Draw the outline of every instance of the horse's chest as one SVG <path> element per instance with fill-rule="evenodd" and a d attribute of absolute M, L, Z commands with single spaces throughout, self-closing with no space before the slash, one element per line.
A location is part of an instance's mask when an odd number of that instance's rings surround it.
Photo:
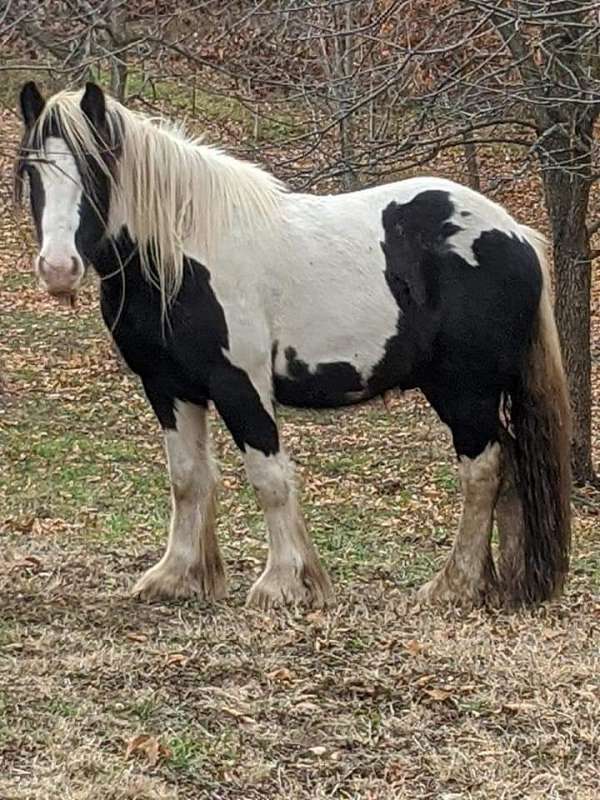
<path fill-rule="evenodd" d="M 128 366 L 146 382 L 151 382 L 170 396 L 191 397 L 206 393 L 211 369 L 223 361 L 222 348 L 226 343 L 226 330 L 203 286 L 189 279 L 184 282 L 179 296 L 165 318 L 161 313 L 160 296 L 145 284 L 130 287 L 123 300 L 107 291 L 102 294 L 102 314 L 118 348 Z"/>
<path fill-rule="evenodd" d="M 172 360 L 160 331 L 160 319 L 156 319 L 150 308 L 150 314 L 134 302 L 126 302 L 120 310 L 107 298 L 103 297 L 101 307 L 104 320 L 122 357 L 130 369 L 145 380 L 166 368 L 168 362 Z"/>

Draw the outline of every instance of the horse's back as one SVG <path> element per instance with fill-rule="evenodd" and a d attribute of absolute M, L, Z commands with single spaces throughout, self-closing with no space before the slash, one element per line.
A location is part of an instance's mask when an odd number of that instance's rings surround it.
<path fill-rule="evenodd" d="M 472 328 L 497 317 L 496 298 L 506 303 L 506 288 L 513 270 L 522 268 L 522 260 L 512 264 L 515 237 L 522 238 L 520 227 L 502 207 L 473 191 L 451 181 L 434 178 L 415 178 L 353 193 L 323 196 L 296 194 L 283 195 L 279 214 L 254 237 L 232 239 L 210 276 L 214 287 L 226 310 L 232 361 L 240 365 L 249 360 L 252 347 L 271 355 L 276 397 L 283 403 L 304 406 L 335 406 L 360 401 L 392 387 L 416 385 L 415 371 L 428 354 L 438 317 L 412 324 L 393 289 L 380 244 L 384 237 L 382 213 L 392 201 L 402 206 L 419 208 L 418 219 L 443 214 L 449 252 L 456 256 L 457 269 L 442 272 L 449 313 L 458 309 L 454 325 L 466 342 L 473 339 Z M 490 271 L 504 273 L 499 280 L 487 281 Z M 443 209 L 434 206 L 433 195 L 442 198 Z M 480 313 L 474 313 L 473 303 L 479 303 Z"/>

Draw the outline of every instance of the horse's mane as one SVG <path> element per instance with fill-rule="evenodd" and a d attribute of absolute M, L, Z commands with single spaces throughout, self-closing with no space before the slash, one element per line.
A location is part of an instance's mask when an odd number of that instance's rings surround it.
<path fill-rule="evenodd" d="M 233 226 L 244 228 L 271 219 L 277 209 L 284 187 L 277 179 L 254 164 L 237 159 L 186 134 L 183 128 L 160 118 L 153 118 L 129 109 L 107 96 L 108 142 L 99 141 L 80 107 L 82 92 L 61 91 L 50 98 L 24 146 L 29 150 L 41 151 L 48 130 L 57 129 L 67 142 L 78 163 L 85 188 L 90 182 L 91 165 L 96 165 L 108 176 L 116 205 L 124 211 L 129 233 L 139 246 L 142 268 L 147 279 L 158 284 L 165 309 L 181 287 L 184 265 L 183 243 L 190 240 L 200 245 L 207 258 L 218 248 L 220 239 Z M 108 146 L 119 151 L 114 175 L 107 166 L 102 153 Z"/>

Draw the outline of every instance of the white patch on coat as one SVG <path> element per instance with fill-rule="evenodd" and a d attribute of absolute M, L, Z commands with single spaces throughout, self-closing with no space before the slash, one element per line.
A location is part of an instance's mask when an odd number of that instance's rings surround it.
<path fill-rule="evenodd" d="M 455 185 L 450 194 L 450 200 L 455 208 L 454 214 L 449 218 L 449 222 L 453 223 L 461 229 L 448 238 L 447 242 L 453 251 L 469 264 L 476 267 L 479 263 L 473 249 L 474 242 L 485 232 L 498 231 L 509 236 L 516 236 L 522 241 L 526 240 L 523 230 L 520 226 L 502 206 L 464 186 Z M 466 212 L 469 216 L 463 216 L 461 212 Z"/>
<path fill-rule="evenodd" d="M 281 222 L 275 226 L 260 226 L 251 239 L 239 232 L 222 242 L 217 257 L 209 266 L 211 286 L 224 310 L 229 333 L 228 359 L 251 375 L 262 361 L 270 364 L 272 343 L 278 343 L 275 373 L 287 376 L 286 348 L 291 347 L 312 372 L 320 364 L 340 361 L 352 364 L 366 383 L 375 365 L 383 358 L 386 341 L 395 334 L 399 310 L 385 279 L 385 261 L 379 245 L 383 235 L 381 212 L 391 200 L 420 191 L 418 180 L 401 192 L 399 183 L 349 194 L 324 196 L 289 194 L 282 197 L 280 210 Z"/>
<path fill-rule="evenodd" d="M 62 139 L 58 137 L 47 137 L 44 151 L 39 161 L 33 162 L 40 177 L 44 192 L 44 205 L 41 218 L 41 244 L 40 257 L 49 263 L 58 266 L 65 264 L 69 265 L 73 257 L 79 260 L 75 239 L 80 219 L 80 206 L 83 193 L 81 179 L 75 159 Z"/>

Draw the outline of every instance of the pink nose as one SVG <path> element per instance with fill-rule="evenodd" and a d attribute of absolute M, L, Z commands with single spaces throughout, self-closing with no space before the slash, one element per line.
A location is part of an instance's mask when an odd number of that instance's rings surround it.
<path fill-rule="evenodd" d="M 61 260 L 55 259 L 51 260 L 40 256 L 37 263 L 37 269 L 45 287 L 50 294 L 61 294 L 74 292 L 77 288 L 83 275 L 83 265 L 80 259 L 75 256 Z"/>

